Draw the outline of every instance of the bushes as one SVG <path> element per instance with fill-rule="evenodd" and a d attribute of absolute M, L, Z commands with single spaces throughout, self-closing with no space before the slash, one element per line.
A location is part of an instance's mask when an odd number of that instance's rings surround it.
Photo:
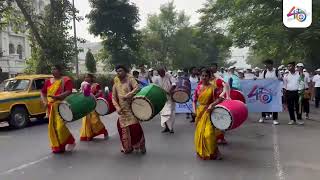
<path fill-rule="evenodd" d="M 98 74 L 100 75 L 96 75 L 96 82 L 100 84 L 103 90 L 107 86 L 110 88 L 108 89 L 112 89 L 113 83 L 113 81 L 114 75 L 104 75 Z M 74 79 L 74 84 L 76 89 L 80 89 L 81 85 L 81 84 L 84 80 L 85 75 L 81 74 L 79 79 Z"/>

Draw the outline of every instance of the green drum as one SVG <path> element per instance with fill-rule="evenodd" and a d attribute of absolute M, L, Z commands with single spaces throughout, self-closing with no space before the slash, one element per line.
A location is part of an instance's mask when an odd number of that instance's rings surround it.
<path fill-rule="evenodd" d="M 77 93 L 69 96 L 63 101 L 59 104 L 58 109 L 60 115 L 65 121 L 69 122 L 81 119 L 96 109 L 96 102 L 94 97 L 90 96 L 86 96 L 85 97 L 83 93 Z"/>
<path fill-rule="evenodd" d="M 150 85 L 145 87 L 135 96 L 134 97 L 131 106 L 133 114 L 141 121 L 148 121 L 150 120 L 160 112 L 163 108 L 167 100 L 166 92 L 158 86 L 153 84 Z"/>

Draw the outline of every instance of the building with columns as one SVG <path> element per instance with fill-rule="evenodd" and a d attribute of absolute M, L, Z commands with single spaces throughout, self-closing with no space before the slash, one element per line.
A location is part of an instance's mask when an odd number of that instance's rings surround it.
<path fill-rule="evenodd" d="M 14 77 L 17 73 L 22 73 L 26 66 L 26 61 L 31 55 L 31 50 L 30 43 L 28 39 L 28 34 L 19 32 L 17 34 L 10 25 L 1 31 L 0 32 L 0 66 L 3 72 L 8 73 L 10 77 Z M 35 9 L 36 13 L 40 14 L 44 12 L 44 7 L 49 4 L 49 0 L 33 0 L 33 8 Z M 21 28 L 24 28 L 24 25 L 21 25 Z"/>

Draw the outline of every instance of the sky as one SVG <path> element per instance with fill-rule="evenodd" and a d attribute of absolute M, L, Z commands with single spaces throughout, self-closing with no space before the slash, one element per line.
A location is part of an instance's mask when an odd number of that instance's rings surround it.
<path fill-rule="evenodd" d="M 171 1 L 172 0 L 129 0 L 136 4 L 139 9 L 140 17 L 141 20 L 138 25 L 143 28 L 146 24 L 147 20 L 149 14 L 159 13 L 159 10 L 161 5 Z M 200 15 L 197 11 L 202 8 L 206 0 L 174 0 L 175 5 L 177 10 L 181 11 L 185 11 L 186 14 L 190 16 L 190 20 L 193 25 L 198 22 Z M 88 22 L 85 18 L 84 20 L 76 24 L 77 30 L 77 36 L 85 39 L 90 42 L 100 42 L 100 37 L 95 37 L 88 32 Z M 246 67 L 245 59 L 247 53 L 247 49 L 240 49 L 232 48 L 232 60 L 237 62 L 236 66 L 242 67 Z M 83 17 L 87 14 L 89 14 L 91 9 L 88 0 L 75 0 L 75 6 L 79 11 L 79 15 Z"/>
<path fill-rule="evenodd" d="M 141 21 L 140 20 L 139 25 L 140 27 L 144 27 L 146 24 L 149 13 L 150 14 L 158 13 L 159 11 L 160 5 L 171 1 L 169 0 L 131 0 L 131 2 L 135 3 L 139 9 Z M 200 16 L 197 12 L 198 9 L 202 8 L 203 2 L 204 4 L 206 0 L 188 0 L 188 3 L 186 3 L 186 0 L 174 0 L 176 7 L 179 11 L 182 10 L 186 12 L 191 18 L 191 23 L 193 24 L 197 22 Z M 97 42 L 101 40 L 99 38 L 89 34 L 88 29 L 88 22 L 86 19 L 82 21 L 77 23 L 77 35 L 80 37 L 92 42 Z M 79 11 L 79 15 L 83 17 L 87 14 L 89 14 L 91 9 L 88 0 L 75 0 L 75 5 L 76 7 Z"/>

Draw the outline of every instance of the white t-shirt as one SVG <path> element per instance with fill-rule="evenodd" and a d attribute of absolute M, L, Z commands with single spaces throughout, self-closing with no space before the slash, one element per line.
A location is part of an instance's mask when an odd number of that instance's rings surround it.
<path fill-rule="evenodd" d="M 293 75 L 291 72 L 287 74 L 284 78 L 285 89 L 289 91 L 297 91 L 302 89 L 299 84 L 299 80 L 300 76 L 299 72 L 295 72 Z"/>
<path fill-rule="evenodd" d="M 312 80 L 312 82 L 316 83 L 315 84 L 315 87 L 320 87 L 320 74 L 319 76 L 318 74 L 314 76 Z"/>
<path fill-rule="evenodd" d="M 275 68 L 273 68 L 272 71 L 266 70 L 266 74 L 265 71 L 261 71 L 263 72 L 261 73 L 259 78 L 262 79 L 278 79 L 278 77 L 277 77 Z M 278 74 L 279 76 L 279 71 Z"/>

